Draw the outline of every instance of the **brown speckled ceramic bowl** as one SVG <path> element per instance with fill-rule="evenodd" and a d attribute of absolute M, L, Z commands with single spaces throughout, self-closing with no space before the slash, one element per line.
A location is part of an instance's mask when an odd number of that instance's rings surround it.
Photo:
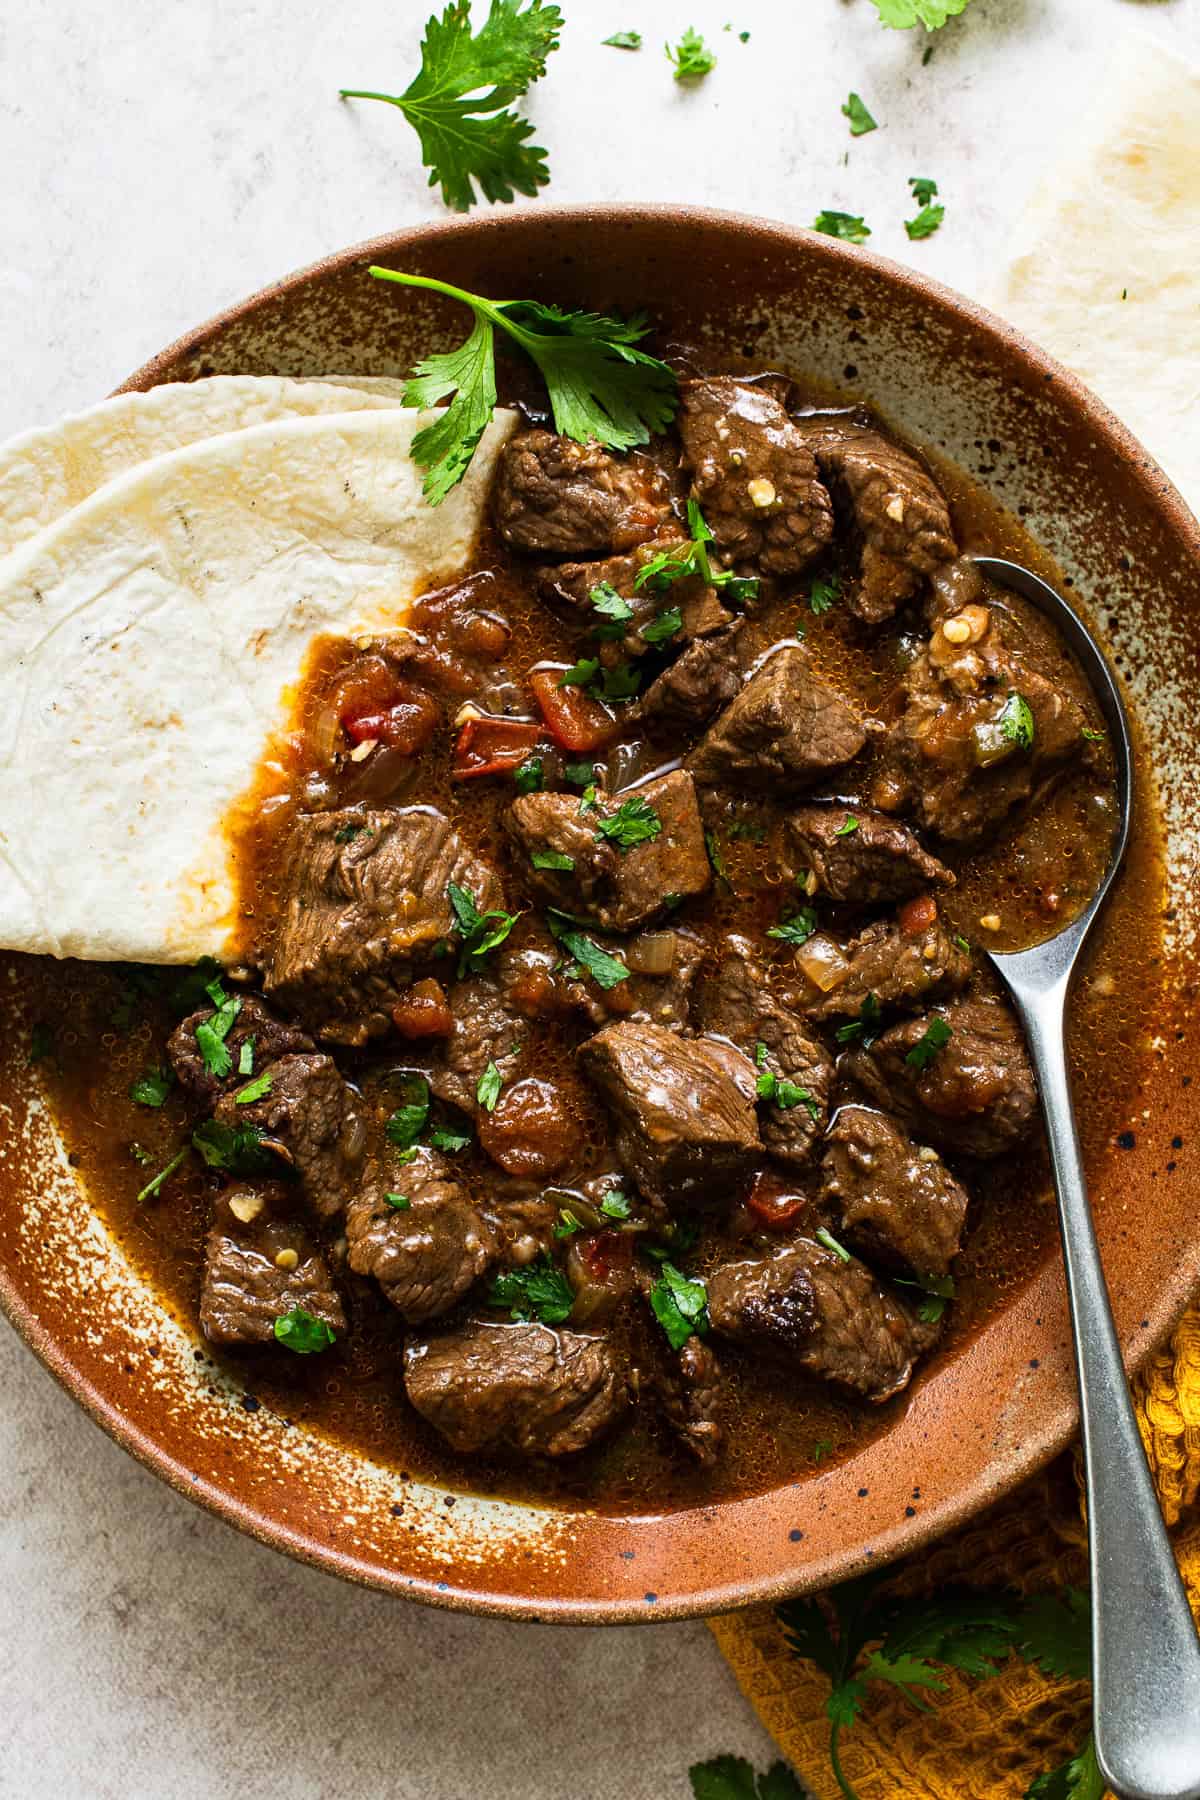
<path fill-rule="evenodd" d="M 1142 1360 L 1180 1312 L 1200 1270 L 1200 1219 L 1192 1173 L 1200 1122 L 1200 1087 L 1189 1084 L 1197 975 L 1195 718 L 1200 649 L 1200 529 L 1148 455 L 1078 382 L 1001 323 L 908 270 L 811 233 L 716 213 L 670 209 L 555 210 L 541 206 L 398 234 L 338 255 L 256 296 L 174 345 L 130 380 L 132 388 L 219 372 L 398 374 L 462 323 L 438 302 L 383 291 L 363 273 L 373 260 L 418 270 L 494 295 L 541 296 L 574 306 L 644 305 L 670 333 L 810 374 L 875 403 L 901 432 L 946 454 L 1025 519 L 1105 627 L 1147 731 L 1167 831 L 1172 981 L 1154 1032 L 1156 1056 L 1143 1090 L 1129 1095 L 1130 1134 L 1093 1156 L 1088 1174 L 1121 1337 L 1131 1366 Z M 925 1367 L 887 1432 L 839 1466 L 754 1498 L 661 1516 L 617 1520 L 442 1493 L 320 1441 L 251 1402 L 204 1357 L 191 1326 L 169 1314 L 92 1212 L 39 1101 L 14 1012 L 36 984 L 36 966 L 16 959 L 2 968 L 10 998 L 0 1069 L 0 1301 L 33 1350 L 116 1439 L 176 1487 L 264 1541 L 346 1576 L 439 1604 L 526 1618 L 594 1621 L 679 1617 L 786 1595 L 916 1547 L 1005 1492 L 1067 1442 L 1075 1426 L 1074 1381 L 1062 1283 L 1054 1255 L 972 1339 Z"/>

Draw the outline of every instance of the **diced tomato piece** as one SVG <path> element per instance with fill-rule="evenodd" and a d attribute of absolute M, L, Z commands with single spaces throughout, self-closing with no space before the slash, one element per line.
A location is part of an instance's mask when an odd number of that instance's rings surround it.
<path fill-rule="evenodd" d="M 448 1036 L 453 1031 L 454 1019 L 441 985 L 434 979 L 424 979 L 413 985 L 400 996 L 392 1010 L 392 1019 L 397 1031 L 409 1040 Z"/>
<path fill-rule="evenodd" d="M 529 684 L 550 735 L 561 748 L 573 753 L 597 750 L 609 742 L 616 729 L 616 721 L 601 703 L 575 686 L 558 686 L 562 670 L 540 669 L 530 673 Z"/>
<path fill-rule="evenodd" d="M 746 1200 L 746 1205 L 758 1225 L 768 1230 L 777 1231 L 789 1228 L 805 1208 L 807 1197 L 790 1189 L 773 1173 L 764 1169 L 758 1171 Z"/>
<path fill-rule="evenodd" d="M 898 923 L 902 934 L 909 937 L 921 936 L 936 923 L 938 915 L 937 903 L 932 895 L 926 894 L 910 899 L 898 911 Z"/>
<path fill-rule="evenodd" d="M 580 1241 L 580 1251 L 589 1274 L 596 1281 L 607 1281 L 612 1275 L 633 1268 L 634 1235 L 613 1230 L 603 1230 L 588 1236 Z"/>
<path fill-rule="evenodd" d="M 533 722 L 501 717 L 484 716 L 467 719 L 463 725 L 455 749 L 454 780 L 509 773 L 526 760 L 542 735 L 541 727 Z"/>
<path fill-rule="evenodd" d="M 432 697 L 423 689 L 402 681 L 394 681 L 384 703 L 351 704 L 341 716 L 342 727 L 355 746 L 371 740 L 410 755 L 415 755 L 426 747 L 439 724 L 440 710 Z"/>

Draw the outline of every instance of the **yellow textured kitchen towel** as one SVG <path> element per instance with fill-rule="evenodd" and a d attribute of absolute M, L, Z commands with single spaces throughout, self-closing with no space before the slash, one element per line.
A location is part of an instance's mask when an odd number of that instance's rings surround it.
<path fill-rule="evenodd" d="M 982 1681 L 947 1671 L 945 1693 L 929 1695 L 930 1712 L 917 1711 L 892 1689 L 873 1684 L 861 1718 L 841 1739 L 840 1754 L 846 1776 L 862 1800 L 1021 1800 L 1034 1776 L 1063 1762 L 1078 1749 L 1089 1724 L 1090 1691 L 1087 1684 L 1046 1677 L 1014 1655 L 995 1677 Z M 1004 1502 L 963 1529 L 897 1567 L 898 1584 L 917 1595 L 954 1583 L 1035 1593 L 1087 1583 L 1086 1545 L 1074 1459 L 1066 1455 Z M 1139 1422 L 1194 1614 L 1200 1613 L 1200 1311 L 1192 1309 L 1135 1383 Z M 772 1608 L 760 1608 L 712 1620 L 709 1626 L 757 1714 L 818 1800 L 840 1800 L 828 1759 L 827 1678 L 789 1652 Z"/>
<path fill-rule="evenodd" d="M 1200 515 L 1200 279 L 1194 261 L 1200 222 L 1200 71 L 1133 32 L 1115 44 L 1107 79 L 1098 84 L 1086 117 L 1070 116 L 1065 153 L 1024 210 L 1010 256 L 983 299 L 1024 328 L 1097 390 L 1148 444 Z M 979 1681 L 948 1672 L 946 1691 L 920 1713 L 892 1689 L 873 1684 L 861 1720 L 841 1738 L 840 1759 L 861 1800 L 1021 1800 L 1032 1778 L 1075 1754 L 1089 1725 L 1088 1684 L 1048 1678 L 1013 1655 L 995 1678 Z M 976 1522 L 898 1567 L 898 1582 L 921 1595 L 949 1583 L 1041 1593 L 1087 1582 L 1086 1546 L 1075 1467 L 1068 1455 Z M 1200 1614 L 1200 1310 L 1192 1310 L 1135 1383 L 1139 1422 L 1194 1613 Z M 770 1608 L 712 1620 L 711 1629 L 759 1717 L 819 1800 L 839 1800 L 828 1759 L 827 1679 L 790 1654 Z"/>

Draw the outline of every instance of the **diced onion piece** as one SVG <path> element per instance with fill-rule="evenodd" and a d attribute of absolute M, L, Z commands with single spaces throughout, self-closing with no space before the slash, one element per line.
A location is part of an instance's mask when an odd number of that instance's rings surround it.
<path fill-rule="evenodd" d="M 677 951 L 677 934 L 673 931 L 643 932 L 629 944 L 626 956 L 627 966 L 636 973 L 661 976 L 670 973 L 674 965 Z"/>
<path fill-rule="evenodd" d="M 310 740 L 318 761 L 327 766 L 332 763 L 341 741 L 341 726 L 340 717 L 335 707 L 327 705 L 321 708 L 311 729 Z"/>
<path fill-rule="evenodd" d="M 845 981 L 851 972 L 850 965 L 839 945 L 830 937 L 822 933 L 816 933 L 797 951 L 795 960 L 797 965 L 811 982 L 823 993 L 828 993 Z"/>

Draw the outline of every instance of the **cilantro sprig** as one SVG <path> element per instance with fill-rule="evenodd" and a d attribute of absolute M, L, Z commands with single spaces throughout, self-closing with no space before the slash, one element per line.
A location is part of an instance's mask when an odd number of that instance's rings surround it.
<path fill-rule="evenodd" d="M 672 1348 L 680 1351 L 692 1335 L 705 1336 L 709 1328 L 706 1284 L 701 1280 L 687 1277 L 668 1259 L 660 1264 L 660 1276 L 650 1289 L 650 1305 Z"/>
<path fill-rule="evenodd" d="M 462 941 L 458 970 L 460 979 L 469 972 L 479 972 L 484 958 L 507 939 L 520 914 L 510 914 L 497 909 L 481 912 L 473 895 L 462 885 L 452 882 L 447 885 L 447 895 L 455 920 L 455 927 Z"/>
<path fill-rule="evenodd" d="M 883 26 L 899 29 L 908 29 L 920 24 L 928 31 L 940 29 L 950 17 L 962 14 L 969 0 L 872 0 Z"/>
<path fill-rule="evenodd" d="M 639 795 L 621 802 L 614 812 L 597 816 L 596 827 L 598 835 L 613 843 L 620 852 L 625 853 L 639 844 L 653 840 L 661 834 L 663 827 L 660 815 L 650 803 Z"/>
<path fill-rule="evenodd" d="M 647 587 L 653 592 L 663 591 L 685 577 L 698 576 L 708 585 L 723 593 L 732 603 L 740 605 L 754 600 L 760 591 L 758 578 L 737 576 L 732 570 L 713 567 L 708 547 L 714 540 L 714 534 L 696 501 L 689 497 L 686 508 L 689 539 L 669 546 L 652 557 L 639 571 L 634 584 L 636 591 Z"/>
<path fill-rule="evenodd" d="M 683 83 L 698 81 L 710 72 L 717 64 L 717 55 L 709 49 L 702 36 L 694 27 L 688 27 L 683 33 L 677 45 L 665 44 L 665 54 L 673 66 L 675 81 Z"/>
<path fill-rule="evenodd" d="M 421 69 L 406 89 L 397 95 L 358 89 L 340 89 L 340 98 L 378 100 L 396 107 L 417 133 L 430 186 L 440 185 L 446 206 L 464 212 L 476 202 L 475 183 L 489 202 L 512 202 L 516 193 L 532 196 L 550 180 L 546 150 L 528 142 L 534 126 L 510 108 L 545 71 L 548 56 L 558 47 L 562 18 L 559 6 L 539 0 L 493 0 L 483 26 L 473 35 L 470 0 L 453 0 L 440 17 L 430 16 L 421 46 Z"/>
<path fill-rule="evenodd" d="M 832 209 L 824 209 L 817 214 L 812 227 L 813 231 L 855 244 L 862 244 L 872 234 L 863 217 Z"/>
<path fill-rule="evenodd" d="M 487 1296 L 489 1305 L 508 1310 L 512 1318 L 519 1320 L 535 1319 L 546 1325 L 562 1323 L 569 1317 L 574 1303 L 574 1293 L 563 1271 L 556 1266 L 544 1251 L 533 1263 L 524 1268 L 506 1270 L 492 1280 Z"/>
<path fill-rule="evenodd" d="M 475 319 L 468 338 L 453 351 L 432 354 L 419 361 L 403 392 L 404 406 L 430 408 L 453 395 L 448 407 L 413 437 L 412 456 L 427 471 L 423 490 L 430 503 L 439 504 L 464 477 L 496 405 L 495 334 L 497 326 L 533 360 L 545 381 L 557 432 L 581 443 L 595 442 L 621 452 L 644 443 L 672 422 L 678 403 L 678 379 L 666 364 L 636 347 L 650 327 L 642 314 L 623 319 L 530 301 L 494 301 L 432 278 L 372 265 L 368 272 L 377 279 L 436 292 L 464 303 Z"/>

